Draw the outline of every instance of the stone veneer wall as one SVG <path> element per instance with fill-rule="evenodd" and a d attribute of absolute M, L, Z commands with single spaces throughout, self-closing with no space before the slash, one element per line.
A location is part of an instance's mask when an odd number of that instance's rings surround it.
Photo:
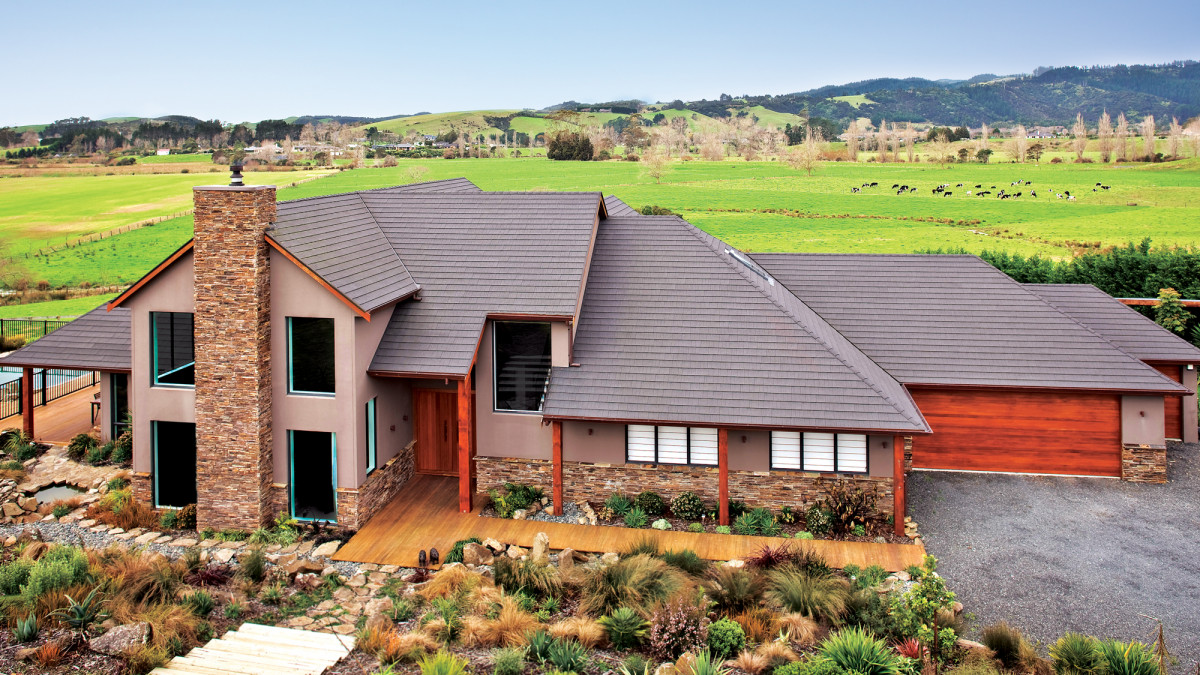
<path fill-rule="evenodd" d="M 1165 446 L 1152 446 L 1124 445 L 1122 451 L 1122 480 L 1132 482 L 1157 483 L 1167 483 L 1167 452 Z"/>
<path fill-rule="evenodd" d="M 599 503 L 616 491 L 634 495 L 647 489 L 657 492 L 668 502 L 681 492 L 692 491 L 711 504 L 718 500 L 718 472 L 717 467 L 595 464 L 575 462 L 563 462 L 564 498 L 570 501 L 586 500 Z M 893 515 L 893 478 L 850 475 L 829 475 L 792 471 L 729 471 L 729 491 L 732 499 L 743 501 L 750 507 L 764 506 L 775 510 L 785 505 L 804 509 L 824 494 L 824 485 L 838 478 L 854 481 L 866 489 L 873 485 L 878 489 L 877 509 L 882 517 Z M 482 492 L 490 488 L 500 489 L 507 482 L 538 486 L 549 494 L 552 488 L 552 464 L 550 460 L 503 458 L 475 456 L 478 489 Z"/>
<path fill-rule="evenodd" d="M 131 485 L 132 495 L 135 500 L 142 502 L 148 506 L 153 506 L 153 484 L 152 475 L 148 472 L 132 472 Z"/>
<path fill-rule="evenodd" d="M 270 345 L 271 340 L 269 254 L 264 231 L 276 218 L 274 187 L 201 187 L 194 189 L 195 349 L 195 413 L 197 429 L 197 455 L 198 527 L 255 529 L 273 519 L 272 411 Z"/>
<path fill-rule="evenodd" d="M 912 469 L 913 453 L 913 436 L 906 436 L 904 439 L 904 458 L 903 462 L 904 466 L 904 471 L 906 474 L 911 473 Z"/>

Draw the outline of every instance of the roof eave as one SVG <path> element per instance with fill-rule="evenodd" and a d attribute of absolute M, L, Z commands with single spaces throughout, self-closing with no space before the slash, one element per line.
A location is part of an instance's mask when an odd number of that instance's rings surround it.
<path fill-rule="evenodd" d="M 194 239 L 190 239 L 158 265 L 122 293 L 107 304 L 107 311 L 111 311 L 119 306 L 126 300 L 148 283 L 194 248 Z"/>

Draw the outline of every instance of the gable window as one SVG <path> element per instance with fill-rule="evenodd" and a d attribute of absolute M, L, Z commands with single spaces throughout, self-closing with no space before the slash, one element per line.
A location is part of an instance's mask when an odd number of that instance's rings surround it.
<path fill-rule="evenodd" d="M 194 328 L 194 317 L 193 313 L 173 312 L 150 312 L 150 320 L 152 337 L 152 385 L 194 387 L 195 381 Z"/>
<path fill-rule="evenodd" d="M 637 463 L 709 465 L 718 465 L 717 448 L 717 429 L 679 426 L 626 425 L 626 463 Z"/>
<path fill-rule="evenodd" d="M 799 470 L 824 473 L 868 473 L 867 435 L 863 434 L 785 431 L 772 431 L 770 445 L 770 465 L 772 469 L 787 470 Z"/>
<path fill-rule="evenodd" d="M 366 473 L 369 474 L 377 467 L 377 435 L 376 412 L 377 398 L 371 398 L 366 405 L 366 428 L 367 460 Z"/>
<path fill-rule="evenodd" d="M 551 332 L 549 323 L 495 321 L 493 326 L 494 358 L 494 410 L 502 411 L 541 412 L 551 366 Z"/>
<path fill-rule="evenodd" d="M 330 395 L 335 394 L 335 359 L 334 320 L 330 318 L 287 317 L 288 356 L 288 391 L 293 394 Z"/>

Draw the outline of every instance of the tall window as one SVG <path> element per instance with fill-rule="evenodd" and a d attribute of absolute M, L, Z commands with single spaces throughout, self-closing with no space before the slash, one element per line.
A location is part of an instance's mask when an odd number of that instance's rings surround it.
<path fill-rule="evenodd" d="M 303 394 L 330 395 L 335 394 L 335 361 L 334 320 L 329 318 L 287 317 L 288 350 L 288 371 L 289 393 Z"/>
<path fill-rule="evenodd" d="M 111 388 L 110 409 L 111 417 L 110 421 L 111 425 L 110 433 L 113 440 L 119 438 L 130 426 L 128 417 L 129 413 L 128 398 L 128 375 L 124 373 L 110 373 Z"/>
<path fill-rule="evenodd" d="M 197 502 L 196 473 L 196 425 L 191 423 L 152 421 L 153 451 L 152 466 L 154 507 L 176 508 Z"/>
<path fill-rule="evenodd" d="M 367 466 L 366 471 L 368 474 L 377 468 L 377 433 L 376 412 L 377 398 L 371 398 L 366 405 L 366 422 Z"/>
<path fill-rule="evenodd" d="M 626 461 L 632 463 L 685 464 L 714 466 L 718 464 L 718 436 L 716 428 L 707 428 L 674 426 L 626 425 Z"/>
<path fill-rule="evenodd" d="M 195 386 L 194 326 L 192 313 L 176 312 L 150 312 L 150 319 L 152 336 L 152 373 L 154 385 L 177 386 Z"/>
<path fill-rule="evenodd" d="M 866 434 L 856 434 L 786 431 L 771 431 L 771 468 L 775 469 L 830 473 L 868 473 L 868 443 Z"/>
<path fill-rule="evenodd" d="M 541 412 L 546 384 L 549 377 L 551 364 L 550 323 L 504 322 L 496 321 L 494 325 L 494 347 L 495 411 Z"/>
<path fill-rule="evenodd" d="M 288 433 L 290 459 L 289 463 L 292 517 L 299 519 L 336 522 L 336 435 L 330 432 L 296 431 L 291 429 Z"/>

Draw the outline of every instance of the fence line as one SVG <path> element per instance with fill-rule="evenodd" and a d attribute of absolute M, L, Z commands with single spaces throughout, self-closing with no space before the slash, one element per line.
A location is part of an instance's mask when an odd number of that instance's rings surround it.
<path fill-rule="evenodd" d="M 22 255 L 12 255 L 2 259 L 10 263 L 16 262 L 19 258 L 28 259 L 32 257 L 38 257 L 77 247 L 83 244 L 101 240 L 137 229 L 187 215 L 193 214 L 194 209 L 186 209 L 186 210 L 166 215 L 150 218 L 107 231 L 94 233 L 68 241 L 60 246 L 41 247 L 35 251 L 27 252 Z"/>
<path fill-rule="evenodd" d="M 0 319 L 0 346 L 4 345 L 6 340 L 16 338 L 23 339 L 26 344 L 38 339 L 71 322 L 73 319 L 41 319 L 19 318 Z"/>
<path fill-rule="evenodd" d="M 33 401 L 34 407 L 44 406 L 50 402 L 70 394 L 95 385 L 100 381 L 100 374 L 96 371 L 57 369 L 35 369 L 33 373 Z M 23 413 L 22 379 L 18 378 L 0 385 L 0 419 Z M 18 367 L 0 367 L 0 374 L 20 374 L 23 369 Z"/>

